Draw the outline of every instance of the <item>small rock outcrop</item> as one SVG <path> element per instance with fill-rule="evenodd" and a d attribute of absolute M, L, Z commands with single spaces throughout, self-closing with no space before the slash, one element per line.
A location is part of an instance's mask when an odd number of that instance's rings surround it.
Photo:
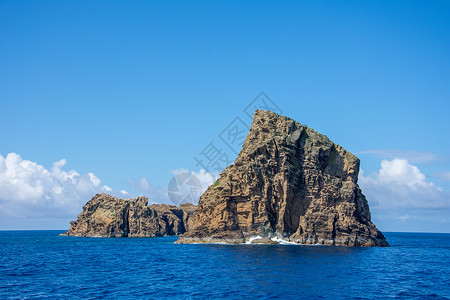
<path fill-rule="evenodd" d="M 201 196 L 197 211 L 191 220 L 192 224 L 187 232 L 178 239 L 177 243 L 203 243 L 215 242 L 238 243 L 267 243 L 280 240 L 302 244 L 314 244 L 356 246 L 389 246 L 383 235 L 372 222 L 367 201 L 357 183 L 360 163 L 358 158 L 340 146 L 332 142 L 325 136 L 291 119 L 268 111 L 256 110 L 252 124 L 241 151 L 234 163 L 223 171 L 220 178 Z"/>
<path fill-rule="evenodd" d="M 121 199 L 105 194 L 97 194 L 83 206 L 83 212 L 78 215 L 78 220 L 71 222 L 70 229 L 61 235 L 68 236 L 91 237 L 158 237 L 168 235 L 178 235 L 187 231 L 190 217 L 196 210 L 196 206 L 191 204 L 182 204 L 178 207 L 162 204 L 155 204 L 148 206 L 148 199 L 142 196 L 132 199 Z"/>

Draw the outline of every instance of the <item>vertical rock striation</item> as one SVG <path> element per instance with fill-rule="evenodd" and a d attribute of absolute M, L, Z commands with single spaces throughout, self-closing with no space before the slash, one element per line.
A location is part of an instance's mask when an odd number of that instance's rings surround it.
<path fill-rule="evenodd" d="M 234 164 L 225 169 L 218 180 L 201 196 L 197 212 L 191 220 L 192 225 L 189 231 L 181 236 L 176 243 L 209 242 L 222 242 L 235 243 L 254 242 L 259 239 L 273 241 L 279 239 L 302 244 L 315 244 L 357 246 L 389 246 L 383 235 L 372 222 L 367 200 L 358 185 L 359 159 L 340 146 L 332 142 L 325 136 L 291 119 L 268 111 L 256 110 L 252 124 L 242 149 Z"/>

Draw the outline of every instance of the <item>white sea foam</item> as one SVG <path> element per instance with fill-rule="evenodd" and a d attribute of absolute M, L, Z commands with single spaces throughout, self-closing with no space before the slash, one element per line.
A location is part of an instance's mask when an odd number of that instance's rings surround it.
<path fill-rule="evenodd" d="M 282 245 L 299 245 L 298 243 L 284 240 L 284 239 L 276 237 L 271 238 L 272 241 L 275 241 Z"/>
<path fill-rule="evenodd" d="M 279 237 L 270 237 L 272 238 L 268 238 L 272 241 L 278 242 L 281 245 L 299 245 L 299 243 L 291 242 Z M 258 235 L 259 236 L 253 236 L 249 238 L 248 239 L 245 243 L 246 244 L 252 244 L 252 241 L 260 239 L 264 238 L 263 237 Z"/>
<path fill-rule="evenodd" d="M 252 237 L 251 237 L 248 239 L 249 240 L 244 243 L 247 244 L 251 244 L 252 242 L 252 241 L 263 238 L 260 236 L 254 236 Z"/>

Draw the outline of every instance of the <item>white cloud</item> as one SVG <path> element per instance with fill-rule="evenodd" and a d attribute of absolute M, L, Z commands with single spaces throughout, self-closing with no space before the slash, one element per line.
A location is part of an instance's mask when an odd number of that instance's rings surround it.
<path fill-rule="evenodd" d="M 129 195 L 129 191 L 128 193 L 126 190 L 122 190 L 119 192 L 123 195 Z"/>
<path fill-rule="evenodd" d="M 143 191 L 147 191 L 151 189 L 151 187 L 146 178 L 145 177 L 140 180 L 129 180 L 129 182 L 135 189 Z"/>
<path fill-rule="evenodd" d="M 404 222 L 412 217 L 407 214 L 403 215 L 393 216 L 395 217 L 399 220 L 403 222 Z"/>
<path fill-rule="evenodd" d="M 375 155 L 382 158 L 398 158 L 410 161 L 410 162 L 419 163 L 434 161 L 438 160 L 440 158 L 436 154 L 429 152 L 409 150 L 382 149 L 373 149 L 371 150 L 362 151 L 355 154 L 370 154 Z"/>
<path fill-rule="evenodd" d="M 202 168 L 199 172 L 191 171 L 182 168 L 178 169 L 169 171 L 174 175 L 175 175 L 183 173 L 190 173 L 192 177 L 193 176 L 194 176 L 200 181 L 202 188 L 202 193 L 217 179 L 220 177 L 220 173 L 208 172 Z"/>
<path fill-rule="evenodd" d="M 409 164 L 407 160 L 401 159 L 395 159 L 391 161 L 385 160 L 381 161 L 381 169 L 379 170 L 378 179 L 381 183 L 388 184 L 395 183 L 399 185 L 406 185 L 414 189 L 418 186 L 424 187 L 426 186 L 430 187 L 434 184 L 430 183 L 427 183 L 425 175 L 421 173 L 417 166 Z"/>
<path fill-rule="evenodd" d="M 449 223 L 445 222 L 450 210 L 450 193 L 449 193 L 433 183 L 428 181 L 426 177 L 417 166 L 410 164 L 407 160 L 396 158 L 392 160 L 383 160 L 381 163 L 381 168 L 376 172 L 366 175 L 361 170 L 359 178 L 359 184 L 368 199 L 374 222 L 381 230 L 391 231 L 438 232 L 450 232 Z"/>
<path fill-rule="evenodd" d="M 446 181 L 450 181 L 450 172 L 448 171 L 444 171 L 446 172 L 437 172 L 433 173 L 433 175 L 442 180 Z"/>
<path fill-rule="evenodd" d="M 0 214 L 4 216 L 15 217 L 36 217 L 40 216 L 53 217 L 69 216 L 80 212 L 81 207 L 94 195 L 99 192 L 111 191 L 111 187 L 101 186 L 101 180 L 92 173 L 80 174 L 74 170 L 64 171 L 63 168 L 67 160 L 62 159 L 54 163 L 51 169 L 49 170 L 34 162 L 22 159 L 21 156 L 15 153 L 9 153 L 6 157 L 0 156 Z"/>
<path fill-rule="evenodd" d="M 144 177 L 139 180 L 135 180 L 129 179 L 128 182 L 132 188 L 132 189 L 136 191 L 136 195 L 146 195 L 151 203 L 162 203 L 174 205 L 178 205 L 177 200 L 169 196 L 168 187 L 171 181 L 168 182 L 168 185 L 162 186 L 156 186 L 149 184 L 148 180 Z M 174 176 L 172 179 L 181 174 L 186 174 L 200 186 L 199 190 L 195 193 L 192 193 L 192 188 L 188 187 L 187 189 L 180 187 L 181 198 L 189 193 L 190 193 L 192 203 L 197 204 L 200 196 L 220 175 L 217 173 L 208 172 L 202 169 L 198 172 L 180 168 L 181 169 L 169 170 Z"/>
<path fill-rule="evenodd" d="M 417 166 L 412 165 L 406 160 L 397 158 L 390 161 L 386 160 L 381 161 L 381 170 L 366 176 L 362 171 L 359 177 L 359 184 L 374 208 L 379 209 L 390 209 L 394 208 L 413 209 L 450 209 L 450 194 L 446 192 L 441 188 L 426 180 L 426 176 L 422 173 Z"/>

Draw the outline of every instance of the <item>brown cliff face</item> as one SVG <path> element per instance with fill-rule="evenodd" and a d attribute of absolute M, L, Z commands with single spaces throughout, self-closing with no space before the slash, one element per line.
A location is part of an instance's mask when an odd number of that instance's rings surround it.
<path fill-rule="evenodd" d="M 357 184 L 360 160 L 340 146 L 333 143 L 325 136 L 293 120 L 268 111 L 256 110 L 251 128 L 241 151 L 234 164 L 225 169 L 218 180 L 201 196 L 197 212 L 191 220 L 192 224 L 190 230 L 179 238 L 178 243 L 205 242 L 222 242 L 235 243 L 254 242 L 256 237 L 267 237 L 273 240 L 281 239 L 286 241 L 304 244 L 315 244 L 357 246 L 389 246 L 383 235 L 372 222 L 367 201 Z"/>
<path fill-rule="evenodd" d="M 155 237 L 169 235 L 178 235 L 186 232 L 190 217 L 197 207 L 191 204 L 183 204 L 179 207 L 161 204 L 147 206 L 149 200 L 145 197 L 140 197 L 132 199 L 121 199 L 105 194 L 96 194 L 83 208 L 83 212 L 78 215 L 78 220 L 72 221 L 70 229 L 62 235 L 88 237 Z"/>

